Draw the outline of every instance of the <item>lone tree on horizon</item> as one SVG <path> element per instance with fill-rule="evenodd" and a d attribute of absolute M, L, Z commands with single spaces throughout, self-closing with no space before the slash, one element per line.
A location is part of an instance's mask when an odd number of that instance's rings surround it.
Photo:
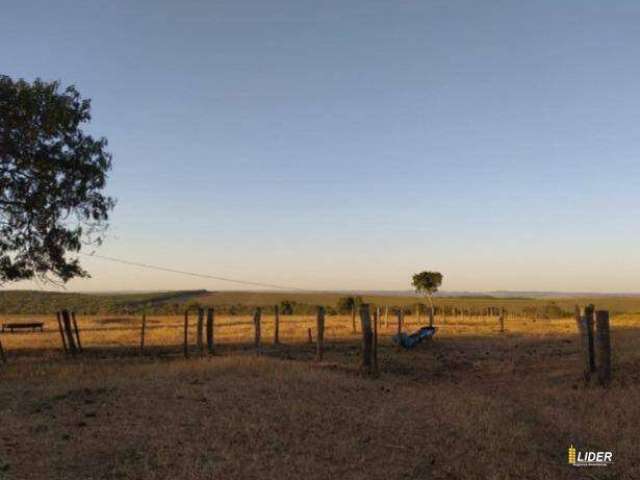
<path fill-rule="evenodd" d="M 95 139 L 80 128 L 90 120 L 90 100 L 82 98 L 74 86 L 70 86 L 61 91 L 59 82 L 12 80 L 9 76 L 0 75 L 0 285 L 6 282 L 37 278 L 44 281 L 60 281 L 64 283 L 72 278 L 89 276 L 76 258 L 68 258 L 68 253 L 78 253 L 84 244 L 101 244 L 109 214 L 115 204 L 114 200 L 102 193 L 111 167 L 111 154 L 105 151 L 107 140 L 103 138 Z"/>
<path fill-rule="evenodd" d="M 430 271 L 425 271 L 414 274 L 412 278 L 412 283 L 417 293 L 424 294 L 428 298 L 430 306 L 430 324 L 433 320 L 434 308 L 432 297 L 438 290 L 441 285 L 443 280 L 443 276 L 440 272 Z"/>

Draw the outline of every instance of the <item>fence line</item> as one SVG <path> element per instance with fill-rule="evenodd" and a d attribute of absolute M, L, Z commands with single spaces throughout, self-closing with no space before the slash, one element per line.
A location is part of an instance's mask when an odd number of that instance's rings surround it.
<path fill-rule="evenodd" d="M 349 338 L 349 316 L 340 316 L 341 324 L 327 324 L 326 319 L 331 317 L 322 306 L 318 308 L 315 318 L 311 315 L 281 315 L 277 305 L 272 314 L 265 314 L 262 306 L 255 309 L 252 320 L 234 319 L 234 315 L 223 316 L 214 322 L 215 308 L 185 311 L 183 323 L 154 319 L 154 315 L 129 316 L 121 318 L 120 322 L 131 321 L 130 325 L 104 326 L 87 326 L 86 319 L 69 310 L 57 312 L 54 325 L 58 328 L 44 330 L 43 335 L 60 335 L 58 347 L 65 353 L 72 356 L 81 354 L 88 349 L 104 347 L 111 348 L 138 349 L 140 354 L 155 351 L 160 347 L 175 348 L 176 342 L 179 350 L 179 330 L 183 328 L 182 343 L 184 357 L 188 358 L 196 349 L 200 356 L 214 353 L 217 344 L 231 344 L 250 343 L 250 333 L 253 326 L 253 341 L 256 354 L 262 354 L 265 348 L 263 334 L 274 328 L 273 346 L 278 346 L 282 341 L 283 333 L 293 341 L 303 343 L 305 326 L 310 343 L 315 338 L 315 361 L 323 361 L 326 349 L 327 333 L 331 336 L 347 335 L 345 341 Z M 582 343 L 581 353 L 586 382 L 596 373 L 600 384 L 607 385 L 611 380 L 611 351 L 609 315 L 607 311 L 597 311 L 590 305 L 578 312 L 576 319 Z M 370 374 L 377 371 L 378 335 L 391 336 L 395 332 L 399 334 L 421 323 L 407 321 L 407 317 L 418 319 L 414 308 L 384 305 L 384 325 L 382 321 L 382 306 L 359 305 L 360 324 L 361 348 L 362 370 Z M 488 308 L 484 311 L 470 312 L 466 309 L 454 309 L 434 309 L 434 323 L 440 328 L 489 326 L 497 333 L 506 333 L 511 320 L 526 317 L 500 308 Z M 6 361 L 7 352 L 6 344 L 0 343 L 0 360 Z M 128 335 L 107 339 L 111 333 L 137 332 L 137 335 Z M 388 323 L 388 313 L 394 313 L 397 318 L 397 326 Z M 191 313 L 196 313 L 195 329 L 191 328 Z M 241 327 L 241 331 L 228 333 L 232 327 Z M 301 327 L 294 330 L 290 328 L 282 332 L 280 327 Z M 165 335 L 158 337 L 157 331 L 167 331 Z M 206 350 L 204 345 L 206 317 Z M 540 318 L 525 319 L 534 322 Z M 445 317 L 447 310 L 451 315 Z"/>

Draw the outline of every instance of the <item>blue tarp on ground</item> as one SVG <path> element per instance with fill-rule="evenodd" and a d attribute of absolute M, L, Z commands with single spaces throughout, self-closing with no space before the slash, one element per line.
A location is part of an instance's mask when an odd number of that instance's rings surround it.
<path fill-rule="evenodd" d="M 399 335 L 395 335 L 392 339 L 395 343 L 399 343 L 403 348 L 410 349 L 414 347 L 425 339 L 433 337 L 435 335 L 436 327 L 426 326 L 421 328 L 417 331 L 411 334 L 408 334 L 403 332 Z"/>

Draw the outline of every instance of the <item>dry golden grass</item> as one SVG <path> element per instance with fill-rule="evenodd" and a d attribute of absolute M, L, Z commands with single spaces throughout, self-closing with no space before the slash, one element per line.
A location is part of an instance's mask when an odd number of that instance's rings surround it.
<path fill-rule="evenodd" d="M 434 340 L 411 351 L 397 352 L 390 342 L 396 323 L 380 329 L 380 378 L 365 378 L 358 373 L 359 337 L 352 335 L 350 317 L 327 317 L 325 362 L 313 363 L 314 346 L 307 343 L 307 328 L 316 328 L 313 317 L 282 317 L 281 346 L 272 346 L 272 318 L 265 316 L 263 322 L 264 355 L 256 357 L 252 349 L 253 331 L 250 317 L 221 317 L 216 319 L 219 356 L 181 359 L 182 317 L 148 317 L 147 356 L 138 356 L 140 317 L 78 317 L 86 353 L 73 360 L 60 354 L 60 338 L 54 318 L 45 317 L 47 334 L 1 334 L 10 362 L 0 369 L 0 479 L 332 479 L 505 479 L 640 478 L 640 455 L 637 448 L 640 429 L 640 316 L 613 317 L 614 383 L 607 389 L 582 384 L 574 320 L 508 320 L 506 334 L 499 334 L 496 319 L 447 320 Z M 566 464 L 566 449 L 572 443 L 580 447 L 614 451 L 614 466 L 579 470 Z"/>

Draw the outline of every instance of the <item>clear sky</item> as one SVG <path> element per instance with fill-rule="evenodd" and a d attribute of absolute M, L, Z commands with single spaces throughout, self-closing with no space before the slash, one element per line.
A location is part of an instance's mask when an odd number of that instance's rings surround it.
<path fill-rule="evenodd" d="M 412 272 L 427 268 L 444 272 L 446 290 L 496 290 L 640 291 L 640 4 L 636 1 L 394 1 L 358 0 L 222 1 L 25 0 L 3 2 L 0 14 L 0 72 L 13 77 L 55 79 L 74 85 L 93 102 L 92 132 L 108 137 L 115 162 L 108 189 L 118 200 L 109 235 L 99 254 L 179 269 L 311 289 L 406 289 Z M 94 278 L 69 283 L 72 290 L 236 288 L 229 284 L 84 259 Z"/>

